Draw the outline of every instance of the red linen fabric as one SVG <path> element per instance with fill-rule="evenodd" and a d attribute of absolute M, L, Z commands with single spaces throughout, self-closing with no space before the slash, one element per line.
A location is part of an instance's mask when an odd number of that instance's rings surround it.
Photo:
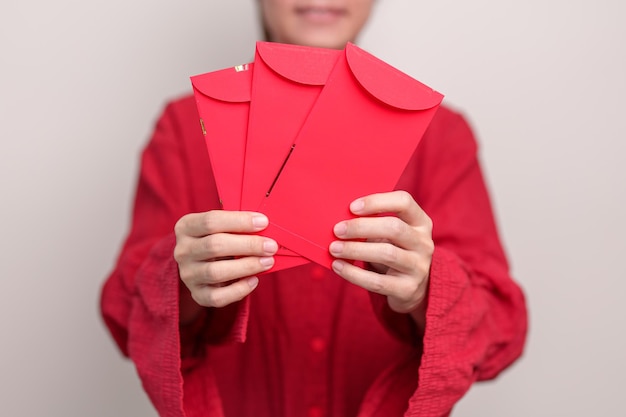
<path fill-rule="evenodd" d="M 497 232 L 477 157 L 476 141 L 463 117 L 446 108 L 441 107 L 396 188 L 409 191 L 433 220 L 435 248 L 431 269 L 425 335 L 418 335 L 408 316 L 391 312 L 385 298 L 351 285 L 328 270 L 312 264 L 261 276 L 258 288 L 246 300 L 223 309 L 210 309 L 194 324 L 180 328 L 178 322 L 179 276 L 173 256 L 175 222 L 186 213 L 218 209 L 219 203 L 193 99 L 189 96 L 169 104 L 161 117 L 151 140 L 144 150 L 131 228 L 115 267 L 102 289 L 101 307 L 105 322 L 123 354 L 133 359 L 144 388 L 161 416 L 253 416 L 257 417 L 304 416 L 408 416 L 431 417 L 446 416 L 474 381 L 493 378 L 522 354 L 527 325 L 524 294 L 511 278 Z"/>

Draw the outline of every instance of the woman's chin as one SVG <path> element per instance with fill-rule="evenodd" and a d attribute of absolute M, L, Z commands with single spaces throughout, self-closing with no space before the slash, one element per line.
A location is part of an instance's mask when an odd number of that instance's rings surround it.
<path fill-rule="evenodd" d="M 300 36 L 291 43 L 315 47 L 337 49 L 343 49 L 348 41 L 347 37 L 339 35 L 335 32 L 323 31 L 316 31 L 313 33 L 307 33 Z"/>

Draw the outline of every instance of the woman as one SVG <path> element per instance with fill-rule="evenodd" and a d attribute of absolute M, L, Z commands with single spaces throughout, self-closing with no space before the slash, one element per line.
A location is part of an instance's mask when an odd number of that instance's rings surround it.
<path fill-rule="evenodd" d="M 349 205 L 356 218 L 338 223 L 333 230 L 338 239 L 328 247 L 335 259 L 332 272 L 311 264 L 256 277 L 272 267 L 278 246 L 274 240 L 254 234 L 267 226 L 268 220 L 262 213 L 221 211 L 191 96 L 169 104 L 143 154 L 132 227 L 116 267 L 103 289 L 102 308 L 106 323 L 123 352 L 134 360 L 145 388 L 161 416 L 400 416 L 446 416 L 473 381 L 492 378 L 521 355 L 526 331 L 526 314 L 523 293 L 510 278 L 476 156 L 476 143 L 462 116 L 441 107 L 397 186 L 397 191 L 364 196 Z M 338 48 L 355 39 L 370 15 L 374 0 L 258 0 L 267 38 L 277 42 Z"/>

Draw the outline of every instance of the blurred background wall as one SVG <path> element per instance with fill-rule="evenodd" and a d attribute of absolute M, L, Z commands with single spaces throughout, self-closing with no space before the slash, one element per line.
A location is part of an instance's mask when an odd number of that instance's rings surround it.
<path fill-rule="evenodd" d="M 188 76 L 250 61 L 259 32 L 254 0 L 208 1 L 3 0 L 0 4 L 0 294 L 0 416 L 155 416 L 130 363 L 122 359 L 105 331 L 98 313 L 99 288 L 112 266 L 127 228 L 140 151 L 166 101 L 190 92 Z M 475 386 L 458 406 L 454 416 L 558 416 L 623 415 L 622 391 L 626 385 L 625 233 L 626 193 L 626 118 L 626 3 L 617 0 L 577 1 L 553 0 L 450 1 L 382 0 L 359 45 L 447 95 L 445 102 L 466 114 L 481 142 L 482 158 L 502 234 L 516 276 L 528 295 L 532 326 L 524 358 L 493 382 Z"/>

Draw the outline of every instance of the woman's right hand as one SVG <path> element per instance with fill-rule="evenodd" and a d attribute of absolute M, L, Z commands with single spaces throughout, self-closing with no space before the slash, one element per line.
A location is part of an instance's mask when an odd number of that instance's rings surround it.
<path fill-rule="evenodd" d="M 269 269 L 275 264 L 273 256 L 278 248 L 277 242 L 269 238 L 251 234 L 265 229 L 269 223 L 266 215 L 252 212 L 215 210 L 202 213 L 189 214 L 180 218 L 175 227 L 176 243 L 173 256 L 178 264 L 180 278 L 189 290 L 191 297 L 198 305 L 194 306 L 184 305 L 183 293 L 181 291 L 181 323 L 187 321 L 185 316 L 191 319 L 204 307 L 222 307 L 243 299 L 255 289 L 259 279 L 254 275 Z"/>

